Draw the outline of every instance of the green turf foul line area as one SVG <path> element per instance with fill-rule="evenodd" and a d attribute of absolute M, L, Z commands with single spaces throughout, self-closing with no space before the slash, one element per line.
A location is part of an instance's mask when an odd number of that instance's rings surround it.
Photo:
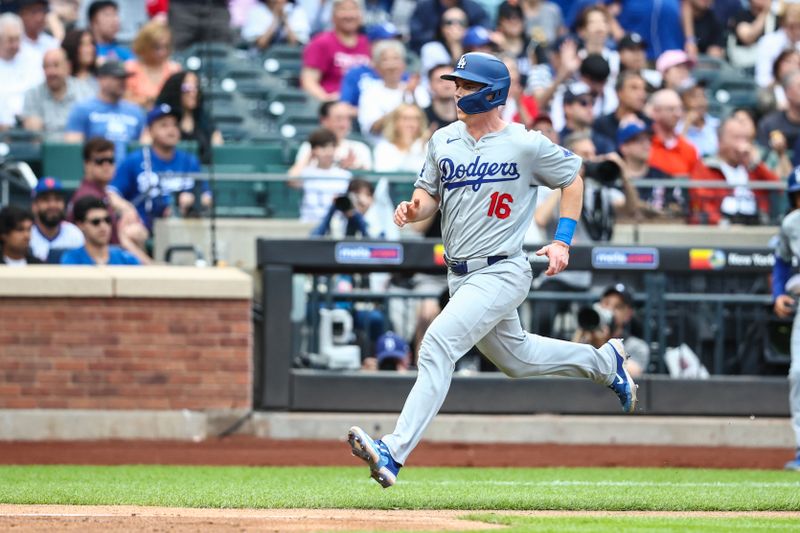
<path fill-rule="evenodd" d="M 497 514 L 476 514 L 465 517 L 471 520 L 480 521 L 490 524 L 507 526 L 506 528 L 492 530 L 507 533 L 603 533 L 618 531 L 627 533 L 684 532 L 720 533 L 739 532 L 782 532 L 799 531 L 800 524 L 796 518 L 762 517 L 738 517 L 732 518 L 718 517 L 712 518 L 645 516 L 582 517 L 578 516 L 558 517 L 553 516 L 537 517 L 506 516 Z"/>
<path fill-rule="evenodd" d="M 729 470 L 600 468 L 403 468 L 397 486 L 384 490 L 368 477 L 368 469 L 361 467 L 207 467 L 171 466 L 1 466 L 0 471 L 0 503 L 19 504 L 135 505 L 179 507 L 244 508 L 450 509 L 470 512 L 488 510 L 708 511 L 800 511 L 800 473 L 779 471 Z"/>

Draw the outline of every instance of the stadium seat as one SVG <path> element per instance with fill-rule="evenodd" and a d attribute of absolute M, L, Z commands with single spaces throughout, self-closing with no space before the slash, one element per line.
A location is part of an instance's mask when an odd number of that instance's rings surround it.
<path fill-rule="evenodd" d="M 269 213 L 272 218 L 298 219 L 300 215 L 300 205 L 303 193 L 301 189 L 296 189 L 288 186 L 287 182 L 277 181 L 268 181 L 264 183 L 266 187 L 267 203 Z"/>
<path fill-rule="evenodd" d="M 39 168 L 41 160 L 41 151 L 42 133 L 21 129 L 13 128 L 0 133 L 0 142 L 5 143 L 9 149 L 9 158 L 19 161 L 24 161 L 28 163 L 33 167 Z"/>
<path fill-rule="evenodd" d="M 284 160 L 284 151 L 282 146 L 277 144 L 228 144 L 212 147 L 213 157 L 215 165 L 228 165 L 232 164 L 247 165 L 252 165 L 254 172 L 264 172 L 267 164 L 282 164 Z"/>
<path fill-rule="evenodd" d="M 266 188 L 262 182 L 239 181 L 233 180 L 217 180 L 214 187 L 217 215 L 223 217 L 266 217 L 270 216 L 267 204 Z"/>
<path fill-rule="evenodd" d="M 55 177 L 61 180 L 65 188 L 70 189 L 74 189 L 78 187 L 83 176 L 83 168 L 82 143 L 67 143 L 61 142 L 47 141 L 42 144 L 42 175 Z"/>
<path fill-rule="evenodd" d="M 273 44 L 265 51 L 260 56 L 265 59 L 269 58 L 284 59 L 302 59 L 303 47 L 299 46 L 277 43 L 279 44 Z"/>

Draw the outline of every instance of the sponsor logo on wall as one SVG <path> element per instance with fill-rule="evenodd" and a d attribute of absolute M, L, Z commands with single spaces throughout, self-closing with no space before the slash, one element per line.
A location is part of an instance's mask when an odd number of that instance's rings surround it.
<path fill-rule="evenodd" d="M 724 251 L 717 249 L 693 249 L 695 248 L 689 250 L 689 262 L 691 270 L 718 270 L 724 268 L 726 265 L 726 256 Z"/>
<path fill-rule="evenodd" d="M 592 249 L 592 266 L 596 269 L 620 269 L 643 270 L 654 270 L 658 268 L 659 264 L 659 251 L 655 248 L 627 248 L 599 247 Z"/>
<path fill-rule="evenodd" d="M 403 246 L 400 244 L 368 244 L 346 243 L 337 243 L 335 250 L 335 259 L 338 264 L 402 264 L 404 256 L 403 251 Z"/>

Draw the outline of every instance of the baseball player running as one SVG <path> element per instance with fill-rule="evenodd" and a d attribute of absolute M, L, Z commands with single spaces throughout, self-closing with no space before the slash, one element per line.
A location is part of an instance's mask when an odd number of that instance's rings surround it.
<path fill-rule="evenodd" d="M 790 211 L 782 220 L 778 242 L 775 252 L 775 263 L 773 267 L 773 287 L 774 311 L 780 318 L 787 318 L 794 314 L 794 318 L 790 344 L 791 360 L 789 372 L 790 394 L 790 408 L 793 428 L 796 438 L 797 448 L 796 457 L 785 465 L 785 469 L 800 471 L 800 313 L 797 313 L 797 296 L 800 292 L 800 278 L 796 276 L 790 278 L 792 271 L 792 257 L 800 259 L 800 167 L 797 167 L 788 179 L 787 190 Z"/>
<path fill-rule="evenodd" d="M 529 293 L 532 277 L 530 264 L 522 249 L 523 238 L 533 216 L 538 185 L 561 189 L 560 218 L 553 242 L 535 252 L 549 259 L 546 275 L 554 275 L 567 268 L 571 239 L 582 208 L 583 183 L 579 175 L 582 159 L 521 125 L 503 122 L 499 108 L 507 99 L 510 83 L 509 71 L 502 61 L 489 54 L 472 52 L 461 56 L 453 73 L 441 77 L 455 82 L 458 121 L 436 131 L 429 142 L 426 162 L 416 182 L 411 200 L 400 203 L 393 218 L 398 227 L 433 216 L 437 209 L 441 210 L 443 239 L 448 269 L 449 303 L 429 327 L 420 345 L 417 380 L 407 399 L 393 433 L 375 441 L 359 427 L 352 427 L 347 437 L 353 453 L 369 465 L 372 477 L 385 488 L 394 485 L 399 471 L 446 398 L 456 362 L 474 345 L 504 373 L 513 378 L 546 375 L 582 377 L 611 388 L 617 395 L 625 412 L 633 412 L 636 404 L 636 386 L 623 365 L 626 355 L 621 341 L 615 338 L 601 348 L 543 337 L 524 332 L 516 310 Z"/>

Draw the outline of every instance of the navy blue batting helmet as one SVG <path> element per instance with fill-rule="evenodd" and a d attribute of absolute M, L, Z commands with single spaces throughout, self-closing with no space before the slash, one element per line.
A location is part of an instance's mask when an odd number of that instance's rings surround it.
<path fill-rule="evenodd" d="M 441 75 L 442 79 L 454 81 L 460 79 L 482 84 L 484 87 L 472 94 L 460 98 L 457 103 L 458 107 L 467 114 L 474 114 L 486 112 L 505 103 L 508 96 L 510 85 L 510 74 L 506 65 L 499 59 L 491 54 L 480 52 L 471 52 L 461 56 L 453 73 Z"/>

